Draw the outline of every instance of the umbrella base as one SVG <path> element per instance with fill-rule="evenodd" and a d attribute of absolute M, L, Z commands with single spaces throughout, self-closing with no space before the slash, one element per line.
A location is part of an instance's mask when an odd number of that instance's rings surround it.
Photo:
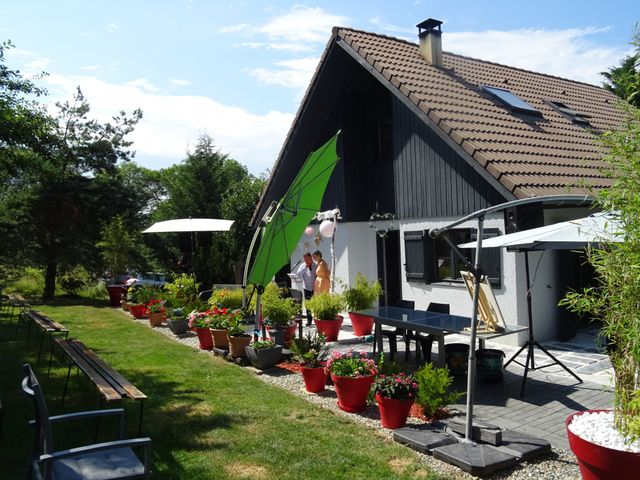
<path fill-rule="evenodd" d="M 514 456 L 504 452 L 495 447 L 487 445 L 466 443 L 459 443 L 440 447 L 433 450 L 433 457 L 454 465 L 473 475 L 480 476 L 486 475 L 499 470 L 508 468 L 517 464 L 518 459 Z"/>

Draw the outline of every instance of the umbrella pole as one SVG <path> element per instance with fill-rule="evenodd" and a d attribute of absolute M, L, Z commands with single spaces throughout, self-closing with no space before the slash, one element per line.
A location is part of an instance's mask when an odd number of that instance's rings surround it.
<path fill-rule="evenodd" d="M 470 344 L 468 360 L 467 394 L 466 405 L 467 412 L 465 430 L 465 442 L 470 443 L 474 443 L 472 438 L 473 422 L 473 408 L 476 366 L 475 350 L 479 296 L 481 280 L 480 267 L 480 258 L 482 247 L 484 216 L 478 218 L 477 244 L 475 257 L 474 276 L 474 289 L 471 327 Z M 444 355 L 444 352 L 439 352 L 439 355 Z"/>

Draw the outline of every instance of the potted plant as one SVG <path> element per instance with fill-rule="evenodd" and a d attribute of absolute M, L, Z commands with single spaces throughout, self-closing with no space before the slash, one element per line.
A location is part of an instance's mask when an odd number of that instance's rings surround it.
<path fill-rule="evenodd" d="M 164 301 L 160 300 L 151 300 L 147 306 L 147 314 L 151 327 L 158 327 L 162 325 L 162 322 L 165 311 Z"/>
<path fill-rule="evenodd" d="M 298 311 L 298 307 L 292 298 L 283 298 L 277 288 L 275 292 L 269 292 L 269 285 L 262 296 L 262 306 L 266 324 L 270 335 L 276 344 L 287 347 L 291 346 L 291 341 L 295 333 L 296 325 L 292 319 Z"/>
<path fill-rule="evenodd" d="M 125 224 L 122 216 L 118 215 L 102 228 L 100 241 L 96 244 L 104 261 L 108 268 L 110 273 L 107 288 L 110 298 L 111 305 L 115 307 L 120 306 L 121 296 L 128 290 L 124 283 L 127 277 L 126 272 L 133 251 L 135 247 L 135 236 L 131 234 Z"/>
<path fill-rule="evenodd" d="M 314 332 L 314 333 L 309 332 L 302 338 L 293 339 L 291 350 L 293 354 L 293 359 L 301 365 L 301 371 L 305 385 L 305 389 L 309 392 L 314 393 L 318 393 L 324 391 L 327 379 L 327 373 L 325 370 L 325 362 L 328 352 L 328 346 L 325 342 L 325 338 L 322 333 Z"/>
<path fill-rule="evenodd" d="M 144 315 L 146 307 L 146 302 L 142 301 L 141 289 L 142 287 L 138 286 L 134 286 L 128 289 L 127 296 L 127 301 L 131 315 L 135 318 L 142 318 Z"/>
<path fill-rule="evenodd" d="M 381 374 L 376 377 L 372 387 L 372 391 L 375 396 L 380 413 L 382 426 L 385 428 L 394 429 L 400 428 L 404 426 L 415 399 L 418 388 L 418 384 L 411 374 L 401 373 L 386 375 Z"/>
<path fill-rule="evenodd" d="M 640 264 L 640 194 L 640 111 L 630 109 L 626 128 L 604 134 L 601 139 L 608 152 L 604 157 L 605 167 L 602 171 L 611 180 L 610 187 L 595 192 L 596 206 L 607 212 L 612 212 L 611 232 L 602 232 L 603 238 L 597 245 L 587 249 L 587 260 L 595 270 L 595 283 L 581 291 L 570 293 L 559 303 L 573 311 L 602 322 L 602 333 L 614 373 L 614 401 L 612 410 L 607 412 L 593 411 L 573 413 L 566 421 L 569 444 L 577 458 L 582 478 L 636 478 L 640 469 L 640 333 L 637 302 L 640 297 L 640 282 L 637 277 Z"/>
<path fill-rule="evenodd" d="M 343 318 L 339 314 L 344 307 L 343 297 L 337 294 L 321 293 L 314 296 L 305 303 L 307 309 L 311 311 L 313 315 L 317 330 L 325 335 L 326 341 L 330 342 L 338 340 L 338 335 L 342 324 Z"/>
<path fill-rule="evenodd" d="M 169 311 L 169 318 L 167 319 L 167 323 L 171 331 L 176 335 L 180 335 L 186 333 L 188 326 L 188 321 L 185 307 L 179 308 L 174 308 Z"/>
<path fill-rule="evenodd" d="M 246 352 L 245 347 L 249 345 L 251 341 L 251 335 L 247 334 L 245 324 L 242 318 L 242 312 L 239 310 L 235 310 L 236 314 L 232 316 L 228 319 L 228 328 L 227 335 L 229 347 L 229 353 L 233 358 L 246 357 Z"/>
<path fill-rule="evenodd" d="M 274 367 L 280 360 L 282 353 L 282 346 L 276 344 L 271 340 L 267 340 L 265 341 L 255 341 L 250 345 L 245 347 L 246 356 L 254 367 L 263 370 Z"/>
<path fill-rule="evenodd" d="M 465 393 L 449 391 L 450 387 L 453 382 L 453 378 L 446 367 L 442 368 L 435 367 L 431 362 L 425 365 L 414 374 L 415 379 L 418 384 L 418 389 L 414 400 L 420 409 L 420 413 L 427 419 L 431 421 L 437 420 L 447 416 L 446 406 L 455 402 Z"/>
<path fill-rule="evenodd" d="M 357 336 L 365 336 L 371 334 L 373 326 L 373 317 L 357 313 L 357 311 L 365 310 L 373 307 L 376 301 L 382 293 L 382 289 L 378 281 L 373 282 L 369 282 L 363 274 L 357 273 L 355 279 L 355 286 L 346 289 L 343 293 L 345 303 L 348 309 L 354 333 Z"/>
<path fill-rule="evenodd" d="M 210 326 L 215 348 L 223 350 L 228 350 L 229 346 L 227 337 L 229 320 L 233 314 L 226 309 L 228 308 L 221 308 L 215 307 L 210 310 L 211 320 Z"/>
<path fill-rule="evenodd" d="M 199 341 L 199 348 L 203 350 L 211 350 L 213 347 L 213 341 L 210 327 L 211 323 L 211 317 L 208 311 L 200 312 L 193 310 L 188 316 L 188 327 L 195 330 Z"/>
<path fill-rule="evenodd" d="M 367 398 L 377 370 L 377 366 L 374 360 L 369 358 L 366 352 L 355 352 L 352 350 L 344 354 L 334 351 L 327 362 L 326 372 L 330 374 L 331 378 L 334 383 L 338 399 L 338 407 L 342 410 L 352 413 L 362 411 L 366 406 Z"/>

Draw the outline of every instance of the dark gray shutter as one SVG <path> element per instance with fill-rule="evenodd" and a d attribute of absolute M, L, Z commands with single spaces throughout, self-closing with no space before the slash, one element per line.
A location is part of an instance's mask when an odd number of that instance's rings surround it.
<path fill-rule="evenodd" d="M 428 235 L 428 231 L 406 231 L 404 234 L 405 256 L 405 266 L 406 280 L 410 282 L 431 283 L 434 273 L 433 250 L 433 239 Z"/>

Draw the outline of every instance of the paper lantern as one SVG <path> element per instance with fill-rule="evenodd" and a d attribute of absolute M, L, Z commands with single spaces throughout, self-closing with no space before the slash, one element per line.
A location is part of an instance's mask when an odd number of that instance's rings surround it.
<path fill-rule="evenodd" d="M 311 226 L 307 226 L 304 232 L 304 233 L 309 236 L 313 235 L 315 231 L 313 227 Z"/>
<path fill-rule="evenodd" d="M 333 235 L 335 228 L 335 222 L 330 220 L 326 220 L 322 221 L 319 227 L 319 231 L 324 237 L 329 238 Z"/>

